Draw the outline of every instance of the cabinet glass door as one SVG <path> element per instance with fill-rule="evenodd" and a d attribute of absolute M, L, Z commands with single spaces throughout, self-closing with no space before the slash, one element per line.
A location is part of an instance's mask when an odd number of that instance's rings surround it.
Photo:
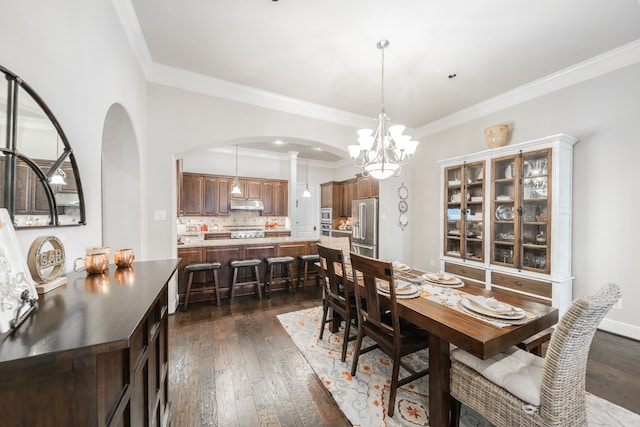
<path fill-rule="evenodd" d="M 445 240 L 444 245 L 445 251 L 445 255 L 455 257 L 461 257 L 463 252 L 463 243 L 461 237 L 464 230 L 462 222 L 462 181 L 463 167 L 460 165 L 445 169 L 445 190 L 444 192 L 446 200 L 444 204 L 445 208 Z"/>
<path fill-rule="evenodd" d="M 549 172 L 551 164 L 551 150 L 543 150 L 523 154 L 522 159 L 522 179 L 521 220 L 522 236 L 521 269 L 546 273 L 550 272 L 549 260 L 550 214 L 551 210 L 550 201 L 551 176 Z"/>
<path fill-rule="evenodd" d="M 484 162 L 467 163 L 464 168 L 465 196 L 463 201 L 465 214 L 464 222 L 465 226 L 464 245 L 464 258 L 479 261 L 484 261 L 483 228 L 483 223 L 484 219 L 483 210 L 484 184 Z"/>
<path fill-rule="evenodd" d="M 484 219 L 483 210 L 484 180 L 485 173 L 484 162 L 468 163 L 451 167 L 445 169 L 445 224 L 444 246 L 445 250 L 445 255 L 459 258 L 480 261 L 484 261 L 483 238 L 483 223 Z"/>
<path fill-rule="evenodd" d="M 551 151 L 546 149 L 493 160 L 493 186 L 492 215 L 493 225 L 491 262 L 498 265 L 549 274 L 550 270 L 550 200 L 551 176 L 549 172 L 551 163 Z"/>
<path fill-rule="evenodd" d="M 515 267 L 517 255 L 516 241 L 519 225 L 516 220 L 519 186 L 516 178 L 518 165 L 514 156 L 494 159 L 492 163 L 492 180 L 493 186 L 491 206 L 491 215 L 493 223 L 492 231 L 491 262 L 493 264 Z"/>

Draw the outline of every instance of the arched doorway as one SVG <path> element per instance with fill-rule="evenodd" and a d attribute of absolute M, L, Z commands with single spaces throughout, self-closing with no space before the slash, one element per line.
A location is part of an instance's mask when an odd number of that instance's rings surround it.
<path fill-rule="evenodd" d="M 121 105 L 113 104 L 107 113 L 103 130 L 102 151 L 102 240 L 104 245 L 109 245 L 112 250 L 123 248 L 131 248 L 135 250 L 138 259 L 143 258 L 142 237 L 141 177 L 140 172 L 140 153 L 138 143 L 129 115 Z"/>

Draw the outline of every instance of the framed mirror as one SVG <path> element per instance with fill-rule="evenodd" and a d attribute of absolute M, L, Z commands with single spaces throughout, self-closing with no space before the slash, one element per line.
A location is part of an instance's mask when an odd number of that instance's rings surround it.
<path fill-rule="evenodd" d="M 0 83 L 0 207 L 7 209 L 16 228 L 29 227 L 49 227 L 86 225 L 84 200 L 78 168 L 73 152 L 65 134 L 56 118 L 44 102 L 34 90 L 16 74 L 0 66 L 0 70 L 4 76 Z"/>

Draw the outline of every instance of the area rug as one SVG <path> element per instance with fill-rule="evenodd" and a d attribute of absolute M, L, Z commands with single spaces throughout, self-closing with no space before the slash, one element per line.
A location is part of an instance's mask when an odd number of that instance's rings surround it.
<path fill-rule="evenodd" d="M 428 426 L 428 376 L 408 384 L 398 390 L 394 417 L 388 417 L 387 413 L 392 361 L 378 349 L 360 356 L 356 377 L 350 375 L 353 345 L 349 346 L 346 362 L 340 362 L 343 330 L 334 335 L 327 329 L 322 340 L 317 339 L 322 316 L 322 306 L 309 309 L 278 315 L 279 320 L 309 364 L 322 381 L 346 416 L 354 426 L 373 427 Z M 640 426 L 640 416 L 625 409 L 593 395 L 587 393 L 587 405 L 588 425 L 592 427 L 631 426 Z M 463 405 L 461 413 L 461 425 L 468 427 L 489 427 L 493 425 L 479 415 Z M 422 351 L 404 359 L 412 366 L 425 366 L 428 362 L 427 351 Z M 408 374 L 401 368 L 401 377 Z M 368 345 L 366 340 L 362 346 Z"/>

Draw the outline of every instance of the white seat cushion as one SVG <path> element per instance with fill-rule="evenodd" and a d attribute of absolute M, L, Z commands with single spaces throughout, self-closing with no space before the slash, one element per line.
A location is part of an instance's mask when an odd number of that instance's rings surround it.
<path fill-rule="evenodd" d="M 540 405 L 540 397 L 544 366 L 544 359 L 540 357 L 515 347 L 511 348 L 486 360 L 480 359 L 459 348 L 452 351 L 451 358 L 473 369 L 486 378 L 522 400 L 537 407 Z"/>

